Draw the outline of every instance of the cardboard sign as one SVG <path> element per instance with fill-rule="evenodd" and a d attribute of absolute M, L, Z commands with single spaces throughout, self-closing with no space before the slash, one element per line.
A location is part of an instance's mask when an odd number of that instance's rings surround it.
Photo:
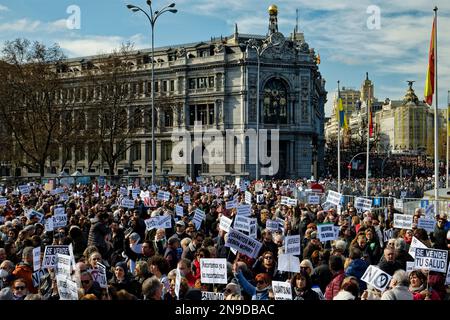
<path fill-rule="evenodd" d="M 224 293 L 216 292 L 214 292 L 202 291 L 202 299 L 200 300 L 224 300 Z"/>
<path fill-rule="evenodd" d="M 250 205 L 251 205 L 252 201 L 252 196 L 251 192 L 247 191 L 245 191 L 245 202 Z"/>
<path fill-rule="evenodd" d="M 286 236 L 285 239 L 285 253 L 287 254 L 296 255 L 300 255 L 301 253 L 301 244 L 300 235 L 294 235 L 290 236 Z"/>
<path fill-rule="evenodd" d="M 123 187 L 120 187 L 119 193 L 124 196 L 127 196 L 128 194 L 127 188 Z"/>
<path fill-rule="evenodd" d="M 251 216 L 251 206 L 248 204 L 242 204 L 237 207 L 237 216 Z"/>
<path fill-rule="evenodd" d="M 234 221 L 233 228 L 236 230 L 250 233 L 250 219 L 246 217 L 242 216 L 236 216 Z"/>
<path fill-rule="evenodd" d="M 321 242 L 324 242 L 334 240 L 337 238 L 335 231 L 334 225 L 331 223 L 325 223 L 323 224 L 318 224 L 317 229 L 318 237 Z"/>
<path fill-rule="evenodd" d="M 331 190 L 329 190 L 328 193 L 326 202 L 330 203 L 337 206 L 340 205 L 342 196 L 342 194 Z"/>
<path fill-rule="evenodd" d="M 206 283 L 219 284 L 227 284 L 227 262 L 225 258 L 201 258 L 200 261 L 201 280 L 202 284 Z"/>
<path fill-rule="evenodd" d="M 428 248 L 428 247 L 415 237 L 413 236 L 408 253 L 414 258 L 415 258 L 415 249 L 417 248 L 421 248 L 425 249 Z"/>
<path fill-rule="evenodd" d="M 358 197 L 356 198 L 355 199 L 355 208 L 363 212 L 368 211 L 370 211 L 372 207 L 372 201 L 371 199 L 367 199 Z"/>
<path fill-rule="evenodd" d="M 423 229 L 424 229 L 428 232 L 433 232 L 436 224 L 436 220 L 435 219 L 423 218 L 419 218 L 417 227 Z"/>
<path fill-rule="evenodd" d="M 57 259 L 56 254 L 62 254 L 70 256 L 69 246 L 67 245 L 51 245 L 45 247 L 44 256 L 42 266 L 42 268 L 52 268 L 56 267 Z"/>
<path fill-rule="evenodd" d="M 57 282 L 58 292 L 60 299 L 61 300 L 78 300 L 78 287 L 76 283 L 68 278 L 67 278 L 63 276 L 58 276 L 57 274 L 56 278 Z"/>
<path fill-rule="evenodd" d="M 232 219 L 230 219 L 227 217 L 222 215 L 220 219 L 220 222 L 219 227 L 220 229 L 226 231 L 224 232 L 229 232 L 229 229 L 232 223 Z"/>
<path fill-rule="evenodd" d="M 206 217 L 206 216 L 205 212 L 198 208 L 195 211 L 194 217 L 193 217 L 192 221 L 195 225 L 196 229 L 199 230 L 203 221 Z"/>
<path fill-rule="evenodd" d="M 234 229 L 230 228 L 230 230 L 228 234 L 228 238 L 225 244 L 226 247 L 229 247 L 234 249 L 241 253 L 246 255 L 252 258 L 256 258 L 262 246 L 262 243 Z"/>
<path fill-rule="evenodd" d="M 70 255 L 61 254 L 57 253 L 56 256 L 56 274 L 63 277 L 70 278 L 71 272 L 71 267 L 70 269 L 71 264 L 71 260 Z"/>
<path fill-rule="evenodd" d="M 292 289 L 291 284 L 287 282 L 273 281 L 272 282 L 272 289 L 274 293 L 275 299 L 276 300 L 292 300 Z"/>
<path fill-rule="evenodd" d="M 168 201 L 170 200 L 170 193 L 168 192 L 164 192 L 166 191 L 159 190 L 157 194 L 157 200 Z"/>
<path fill-rule="evenodd" d="M 278 257 L 278 270 L 281 271 L 292 272 L 296 273 L 300 272 L 300 263 L 299 258 L 293 255 L 289 254 L 279 254 Z"/>
<path fill-rule="evenodd" d="M 175 209 L 177 217 L 178 216 L 183 217 L 184 215 L 184 208 L 182 206 L 178 205 L 176 205 Z"/>
<path fill-rule="evenodd" d="M 384 291 L 388 286 L 390 282 L 392 277 L 387 273 L 385 272 L 373 265 L 370 265 L 366 270 L 366 271 L 362 277 L 361 280 L 381 291 Z"/>
<path fill-rule="evenodd" d="M 33 251 L 33 271 L 36 271 L 40 269 L 41 267 L 41 259 L 40 261 L 41 255 L 41 249 L 39 245 L 38 247 L 34 248 Z"/>
<path fill-rule="evenodd" d="M 123 199 L 122 202 L 121 206 L 125 208 L 132 209 L 135 207 L 135 200 L 129 199 Z"/>
<path fill-rule="evenodd" d="M 274 221 L 274 220 L 267 219 L 266 222 L 266 229 L 267 229 L 272 232 L 275 232 L 279 230 L 279 225 L 278 221 Z"/>
<path fill-rule="evenodd" d="M 439 272 L 446 273 L 447 271 L 447 266 L 448 250 L 442 250 L 426 248 L 416 248 L 415 253 L 414 268 L 418 269 L 422 269 Z"/>
<path fill-rule="evenodd" d="M 175 293 L 178 299 L 179 299 L 179 292 L 181 284 L 181 278 L 182 278 L 180 270 L 177 267 L 176 271 L 175 288 Z"/>
<path fill-rule="evenodd" d="M 132 197 L 133 199 L 137 199 L 140 194 L 141 190 L 139 189 L 132 189 Z"/>
<path fill-rule="evenodd" d="M 225 207 L 228 210 L 234 208 L 236 208 L 238 204 L 238 202 L 237 198 L 234 199 L 230 201 L 227 201 Z"/>
<path fill-rule="evenodd" d="M 320 204 L 320 196 L 318 195 L 309 195 L 307 200 L 309 204 L 313 204 L 315 205 Z"/>
<path fill-rule="evenodd" d="M 414 266 L 415 262 L 413 261 L 407 261 L 406 264 L 406 272 L 410 273 L 411 272 L 414 270 Z"/>
<path fill-rule="evenodd" d="M 183 195 L 183 202 L 186 204 L 190 204 L 191 202 L 190 197 L 189 195 L 185 195 L 184 197 Z"/>
<path fill-rule="evenodd" d="M 394 228 L 405 229 L 412 229 L 413 221 L 413 217 L 412 215 L 408 215 L 395 213 L 394 216 L 394 222 L 393 224 Z"/>

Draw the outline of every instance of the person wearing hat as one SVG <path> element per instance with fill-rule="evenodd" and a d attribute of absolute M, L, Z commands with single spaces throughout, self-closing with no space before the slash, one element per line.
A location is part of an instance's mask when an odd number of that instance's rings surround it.
<path fill-rule="evenodd" d="M 180 220 L 176 222 L 175 226 L 176 230 L 175 234 L 180 241 L 184 239 L 185 238 L 189 238 L 189 235 L 185 232 L 186 228 L 186 225 L 184 221 Z"/>
<path fill-rule="evenodd" d="M 127 263 L 123 261 L 116 263 L 113 277 L 109 282 L 117 291 L 121 290 L 125 290 L 129 293 L 136 295 L 138 292 L 138 285 L 136 281 L 132 278 L 128 271 Z"/>
<path fill-rule="evenodd" d="M 433 248 L 438 249 L 444 250 L 448 250 L 449 248 L 448 249 L 447 231 L 448 231 L 446 227 L 447 221 L 447 215 L 445 214 L 441 214 L 435 218 L 437 222 L 435 226 L 434 230 L 430 237 L 433 243 Z"/>

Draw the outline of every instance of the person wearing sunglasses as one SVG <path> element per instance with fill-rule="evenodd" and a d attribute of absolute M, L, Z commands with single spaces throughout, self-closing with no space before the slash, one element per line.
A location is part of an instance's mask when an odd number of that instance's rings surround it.
<path fill-rule="evenodd" d="M 13 300 L 24 300 L 24 299 L 28 293 L 27 287 L 24 279 L 23 278 L 19 278 L 14 281 L 12 286 Z"/>
<path fill-rule="evenodd" d="M 251 296 L 251 300 L 269 300 L 269 289 L 271 289 L 271 280 L 270 276 L 266 273 L 258 273 L 255 277 L 256 286 L 252 285 L 244 276 L 241 269 L 234 263 L 233 269 L 234 275 L 238 282 L 246 293 Z"/>

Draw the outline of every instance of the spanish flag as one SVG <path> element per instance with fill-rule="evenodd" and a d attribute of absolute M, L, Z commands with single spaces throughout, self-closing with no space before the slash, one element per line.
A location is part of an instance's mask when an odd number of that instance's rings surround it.
<path fill-rule="evenodd" d="M 427 73 L 424 94 L 426 103 L 429 105 L 432 105 L 434 90 L 435 92 L 435 81 L 434 83 L 435 75 L 435 39 L 436 29 L 435 31 L 436 23 L 436 16 L 433 21 L 432 31 L 430 43 L 429 53 L 429 57 Z"/>

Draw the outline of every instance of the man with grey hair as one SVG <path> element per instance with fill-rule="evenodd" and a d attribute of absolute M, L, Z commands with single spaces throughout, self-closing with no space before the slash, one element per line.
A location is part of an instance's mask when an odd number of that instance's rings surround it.
<path fill-rule="evenodd" d="M 392 276 L 394 272 L 402 268 L 400 264 L 396 259 L 395 249 L 390 247 L 386 247 L 384 250 L 384 259 L 381 260 L 378 265 L 378 268 Z"/>
<path fill-rule="evenodd" d="M 146 279 L 142 285 L 142 294 L 144 298 L 144 300 L 162 300 L 162 294 L 163 286 L 159 279 L 155 276 L 151 276 L 153 277 Z"/>
<path fill-rule="evenodd" d="M 414 258 L 410 255 L 409 254 L 407 250 L 407 245 L 404 239 L 402 238 L 397 238 L 394 243 L 395 253 L 395 260 L 400 263 L 401 269 L 406 270 L 407 261 L 413 262 Z"/>
<path fill-rule="evenodd" d="M 409 278 L 405 270 L 397 270 L 394 274 L 389 285 L 390 289 L 384 292 L 380 300 L 413 300 L 413 296 L 409 289 Z"/>

